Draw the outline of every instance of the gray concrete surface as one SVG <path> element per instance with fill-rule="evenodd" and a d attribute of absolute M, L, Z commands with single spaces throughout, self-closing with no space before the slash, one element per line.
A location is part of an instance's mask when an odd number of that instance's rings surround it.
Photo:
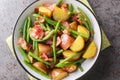
<path fill-rule="evenodd" d="M 120 80 L 120 41 L 119 43 L 120 37 L 120 0 L 89 0 L 89 1 L 95 12 L 98 18 L 100 25 L 104 30 L 110 40 L 112 47 L 109 48 L 100 53 L 100 55 L 97 61 L 93 67 L 86 75 L 79 79 L 80 80 Z M 36 0 L 0 0 L 0 80 L 29 80 L 24 71 L 19 64 L 14 58 L 11 53 L 5 41 L 8 36 L 11 35 L 16 21 L 22 11 L 31 3 L 35 1 Z"/>

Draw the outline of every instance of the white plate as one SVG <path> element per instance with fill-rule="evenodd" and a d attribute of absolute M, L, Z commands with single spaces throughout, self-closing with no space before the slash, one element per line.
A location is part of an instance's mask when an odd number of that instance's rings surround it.
<path fill-rule="evenodd" d="M 89 8 L 88 8 L 82 3 L 75 0 L 64 0 L 65 3 L 72 3 L 74 7 L 75 8 L 80 7 L 88 16 L 91 21 L 94 31 L 95 35 L 94 33 L 94 41 L 96 42 L 97 46 L 97 54 L 94 58 L 90 59 L 88 59 L 82 63 L 82 67 L 84 68 L 84 71 L 82 72 L 78 69 L 76 72 L 69 74 L 70 75 L 62 80 L 74 80 L 81 77 L 82 76 L 89 71 L 92 66 L 93 66 L 95 62 L 98 57 L 100 51 L 101 45 L 101 33 L 100 28 L 96 19 L 92 12 L 91 12 Z M 48 4 L 55 3 L 59 0 L 39 0 L 41 1 L 37 1 L 28 6 L 23 12 L 18 19 L 15 26 L 13 34 L 13 47 L 16 57 L 18 61 L 25 70 L 27 72 L 31 75 L 35 77 L 36 78 L 44 80 L 48 80 L 48 79 L 35 72 L 28 67 L 23 63 L 23 59 L 24 59 L 22 55 L 18 49 L 17 46 L 17 40 L 20 35 L 19 30 L 22 26 L 23 27 L 24 20 L 25 20 L 27 16 L 31 15 L 31 13 L 35 10 L 33 9 L 39 6 L 44 3 L 50 3 Z"/>

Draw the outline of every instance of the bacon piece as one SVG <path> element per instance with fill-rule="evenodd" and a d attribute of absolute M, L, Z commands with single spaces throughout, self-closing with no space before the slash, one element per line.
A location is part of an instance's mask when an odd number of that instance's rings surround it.
<path fill-rule="evenodd" d="M 45 36 L 46 36 L 51 32 L 47 31 L 45 32 Z"/>
<path fill-rule="evenodd" d="M 68 28 L 70 28 L 70 26 L 68 22 L 66 21 L 62 21 L 62 25 Z"/>
<path fill-rule="evenodd" d="M 46 40 L 46 44 L 52 45 L 53 43 L 53 38 L 51 37 L 50 39 Z M 56 46 L 59 46 L 61 42 L 61 39 L 58 35 L 57 39 Z"/>
<path fill-rule="evenodd" d="M 83 24 L 82 20 L 80 19 L 80 15 L 83 16 L 79 13 L 76 13 L 76 14 L 72 16 L 72 20 L 75 21 L 77 21 L 81 24 Z"/>
<path fill-rule="evenodd" d="M 22 47 L 24 50 L 28 52 L 29 51 L 31 47 L 30 44 L 27 43 L 24 39 L 20 37 L 19 39 L 18 37 L 18 45 Z"/>
<path fill-rule="evenodd" d="M 59 46 L 61 42 L 61 39 L 58 35 L 57 39 L 56 46 Z"/>
<path fill-rule="evenodd" d="M 77 12 L 76 14 L 72 16 L 72 19 L 73 21 L 79 19 L 79 16 Z"/>
<path fill-rule="evenodd" d="M 38 22 L 45 22 L 45 19 L 41 16 L 38 17 Z"/>
<path fill-rule="evenodd" d="M 52 45 L 53 43 L 53 38 L 52 37 L 50 38 L 47 40 L 46 39 L 46 44 Z"/>
<path fill-rule="evenodd" d="M 61 9 L 65 10 L 67 13 L 68 9 L 68 4 L 62 4 L 61 7 Z"/>
<path fill-rule="evenodd" d="M 39 12 L 39 8 L 35 8 L 34 11 L 34 13 L 38 13 Z"/>
<path fill-rule="evenodd" d="M 68 30 L 65 30 L 61 31 L 65 34 L 66 34 L 70 35 L 70 31 Z"/>
<path fill-rule="evenodd" d="M 44 4 L 42 5 L 46 7 L 50 10 L 53 11 L 54 10 L 56 5 L 54 4 Z"/>
<path fill-rule="evenodd" d="M 62 49 L 63 48 L 65 50 L 69 48 L 73 42 L 74 40 L 74 38 L 73 38 L 67 34 L 62 34 L 61 37 L 61 41 L 62 41 L 60 45 Z"/>
<path fill-rule="evenodd" d="M 30 29 L 30 36 L 33 38 L 38 39 L 42 39 L 44 35 L 44 32 L 41 26 L 39 25 L 35 25 L 34 27 Z"/>
<path fill-rule="evenodd" d="M 42 21 L 42 23 L 46 21 L 45 20 L 42 16 L 39 16 L 37 21 L 34 22 L 34 25 L 39 25 Z"/>
<path fill-rule="evenodd" d="M 43 60 L 52 62 L 53 60 L 53 58 L 49 58 L 46 54 L 43 54 L 40 56 Z"/>

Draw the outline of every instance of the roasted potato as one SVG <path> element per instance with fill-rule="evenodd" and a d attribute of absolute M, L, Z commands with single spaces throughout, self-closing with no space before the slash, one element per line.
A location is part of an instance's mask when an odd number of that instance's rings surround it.
<path fill-rule="evenodd" d="M 64 58 L 66 58 L 70 56 L 72 54 L 77 54 L 77 53 L 70 50 L 65 50 L 63 53 Z M 79 53 L 78 55 L 70 59 L 69 61 L 74 61 L 78 59 L 79 59 L 80 55 Z"/>
<path fill-rule="evenodd" d="M 70 23 L 70 28 L 76 31 L 77 29 L 78 24 L 77 23 L 75 20 L 74 22 Z"/>
<path fill-rule="evenodd" d="M 68 76 L 68 73 L 62 69 L 58 68 L 54 69 L 53 69 L 51 73 L 52 79 L 53 80 L 61 80 L 67 76 Z"/>
<path fill-rule="evenodd" d="M 44 73 L 47 74 L 47 67 L 44 63 L 40 62 L 37 62 L 33 63 L 33 66 Z"/>
<path fill-rule="evenodd" d="M 53 17 L 56 21 L 61 20 L 61 21 L 66 20 L 68 19 L 70 15 L 69 15 L 68 11 L 66 11 L 58 7 L 55 7 L 54 11 L 53 12 Z"/>
<path fill-rule="evenodd" d="M 77 31 L 85 34 L 89 37 L 88 38 L 84 38 L 86 42 L 88 40 L 90 35 L 88 30 L 83 26 L 81 26 L 79 25 L 77 29 Z"/>
<path fill-rule="evenodd" d="M 84 47 L 85 46 L 85 42 L 83 38 L 84 37 L 78 36 L 74 42 L 72 44 L 70 48 L 72 51 L 77 52 L 81 51 Z"/>
<path fill-rule="evenodd" d="M 37 45 L 39 46 L 39 55 L 44 54 L 45 54 L 49 57 L 53 56 L 52 55 L 52 47 L 48 46 L 50 45 L 42 44 Z"/>
<path fill-rule="evenodd" d="M 48 7 L 40 6 L 39 9 L 40 14 L 44 15 L 48 17 L 52 17 L 52 11 L 47 8 Z"/>
<path fill-rule="evenodd" d="M 95 42 L 93 40 L 89 45 L 87 49 L 83 55 L 82 57 L 88 59 L 86 58 L 91 58 L 95 56 L 97 51 L 97 47 Z"/>
<path fill-rule="evenodd" d="M 66 66 L 62 68 L 63 70 L 69 73 L 71 73 L 77 70 L 77 65 L 73 64 L 73 65 Z"/>

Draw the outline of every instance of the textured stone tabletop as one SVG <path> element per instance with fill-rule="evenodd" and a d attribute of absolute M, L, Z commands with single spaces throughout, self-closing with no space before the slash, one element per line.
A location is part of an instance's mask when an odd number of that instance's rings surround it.
<path fill-rule="evenodd" d="M 120 39 L 120 0 L 89 0 L 90 3 L 98 18 L 99 23 L 102 28 L 103 28 L 109 39 L 112 45 L 111 47 L 107 49 L 100 53 L 100 55 L 97 61 L 91 70 L 84 76 L 80 79 L 78 80 L 120 80 L 120 41 L 119 43 Z M 0 80 L 29 80 L 24 71 L 19 64 L 14 58 L 12 55 L 10 50 L 7 45 L 5 41 L 7 37 L 11 35 L 15 24 L 17 19 L 22 11 L 31 3 L 35 1 L 36 0 L 0 0 Z"/>

